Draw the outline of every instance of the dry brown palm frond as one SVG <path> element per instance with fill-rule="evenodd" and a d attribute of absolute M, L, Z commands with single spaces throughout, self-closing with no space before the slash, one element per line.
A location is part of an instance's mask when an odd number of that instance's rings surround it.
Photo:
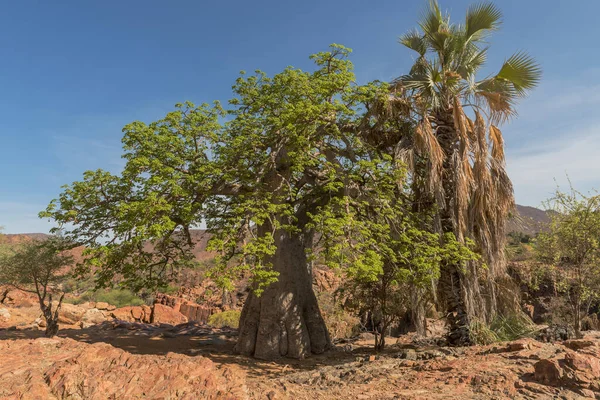
<path fill-rule="evenodd" d="M 486 123 L 480 112 L 476 111 L 476 117 L 474 127 L 474 132 L 477 139 L 478 149 L 479 154 L 487 159 L 488 147 L 486 137 Z"/>
<path fill-rule="evenodd" d="M 513 210 L 515 206 L 512 183 L 504 167 L 504 163 L 492 158 L 490 161 L 490 174 L 494 184 L 493 189 L 496 193 L 494 222 L 493 245 L 491 252 L 494 256 L 494 263 L 490 263 L 490 268 L 494 276 L 499 276 L 506 271 L 505 252 L 504 253 L 505 241 L 505 230 L 507 217 Z"/>
<path fill-rule="evenodd" d="M 490 140 L 492 144 L 492 151 L 491 153 L 493 158 L 498 161 L 504 163 L 505 159 L 504 146 L 504 142 L 503 138 L 502 133 L 499 128 L 492 124 L 490 125 L 489 134 Z"/>
<path fill-rule="evenodd" d="M 453 102 L 453 114 L 454 124 L 457 131 L 459 135 L 460 140 L 468 143 L 469 139 L 468 136 L 468 131 L 467 127 L 466 116 L 462 107 L 460 101 L 458 97 L 454 97 Z"/>
<path fill-rule="evenodd" d="M 483 99 L 490 113 L 490 122 L 494 124 L 500 124 L 507 121 L 511 117 L 516 116 L 516 111 L 511 102 L 509 97 L 501 93 L 481 91 L 477 93 L 477 100 Z"/>
<path fill-rule="evenodd" d="M 394 156 L 395 160 L 403 163 L 406 167 L 409 173 L 414 173 L 414 160 L 415 162 L 414 153 L 414 147 L 412 139 L 408 136 L 403 136 L 396 146 L 394 150 Z"/>
<path fill-rule="evenodd" d="M 429 189 L 435 196 L 437 201 L 443 204 L 443 190 L 441 182 L 443 164 L 445 156 L 443 151 L 432 130 L 427 118 L 424 118 L 415 130 L 414 141 L 415 147 L 421 156 L 427 159 L 431 165 L 429 173 Z"/>
<path fill-rule="evenodd" d="M 473 167 L 474 184 L 475 188 L 472 199 L 470 211 L 470 215 L 471 223 L 474 228 L 473 235 L 480 246 L 484 254 L 490 259 L 490 254 L 494 254 L 493 235 L 493 226 L 495 222 L 496 193 L 493 188 L 494 184 L 488 166 L 488 151 L 486 137 L 485 121 L 480 113 L 476 112 L 476 117 L 474 125 L 474 132 L 477 137 L 477 145 L 475 149 L 475 161 Z"/>
<path fill-rule="evenodd" d="M 469 150 L 471 146 L 469 135 L 468 120 L 461 105 L 459 98 L 455 97 L 453 100 L 453 116 L 454 124 L 458 134 L 459 142 L 459 149 L 453 153 L 452 158 L 455 179 L 456 183 L 455 194 L 456 201 L 455 208 L 457 232 L 457 238 L 462 241 L 467 233 L 467 216 L 468 206 L 473 178 L 471 166 L 469 162 Z"/>
<path fill-rule="evenodd" d="M 403 96 L 393 93 L 389 95 L 387 103 L 388 105 L 389 115 L 394 116 L 409 116 L 412 108 L 410 107 L 412 106 L 410 100 Z"/>

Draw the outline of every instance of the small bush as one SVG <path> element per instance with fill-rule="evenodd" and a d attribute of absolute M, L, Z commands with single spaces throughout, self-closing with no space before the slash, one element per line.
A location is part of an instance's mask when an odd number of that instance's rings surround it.
<path fill-rule="evenodd" d="M 211 315 L 208 320 L 208 325 L 218 328 L 228 327 L 237 329 L 239 327 L 239 323 L 241 312 L 237 310 L 230 310 L 228 311 L 220 312 Z"/>
<path fill-rule="evenodd" d="M 345 339 L 353 337 L 360 333 L 360 319 L 357 317 L 347 312 L 342 311 L 338 311 L 333 313 L 323 315 L 328 330 L 332 339 Z"/>
<path fill-rule="evenodd" d="M 174 295 L 178 293 L 179 289 L 179 287 L 178 286 L 168 285 L 166 286 L 160 287 L 158 290 L 158 292 L 169 295 Z"/>
<path fill-rule="evenodd" d="M 137 306 L 145 304 L 144 300 L 139 297 L 131 291 L 126 289 L 109 289 L 107 290 L 87 291 L 78 297 L 70 297 L 65 299 L 65 302 L 77 305 L 86 302 L 105 302 L 117 307 L 132 306 Z"/>
<path fill-rule="evenodd" d="M 136 306 L 143 305 L 144 301 L 129 290 L 123 289 L 111 289 L 107 291 L 101 291 L 97 292 L 95 299 L 96 302 L 104 302 L 117 306 L 115 307 L 132 306 Z"/>
<path fill-rule="evenodd" d="M 497 336 L 500 341 L 511 341 L 532 335 L 535 330 L 535 327 L 530 319 L 522 313 L 515 313 L 505 317 L 500 315 L 495 318 L 490 327 L 490 328 Z"/>
<path fill-rule="evenodd" d="M 530 336 L 536 331 L 535 326 L 528 317 L 521 313 L 517 313 L 506 316 L 498 315 L 489 325 L 482 321 L 478 320 L 473 320 L 469 327 L 471 340 L 476 344 L 485 345 L 497 342 L 506 341 L 511 341 Z"/>
<path fill-rule="evenodd" d="M 476 319 L 471 321 L 469 328 L 469 333 L 471 341 L 475 344 L 480 345 L 486 345 L 494 343 L 500 341 L 500 340 L 496 333 L 483 321 Z"/>

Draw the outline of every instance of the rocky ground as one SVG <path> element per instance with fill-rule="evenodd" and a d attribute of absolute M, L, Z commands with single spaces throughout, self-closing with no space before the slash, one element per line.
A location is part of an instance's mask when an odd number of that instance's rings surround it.
<path fill-rule="evenodd" d="M 281 360 L 277 362 L 264 362 L 235 355 L 232 351 L 236 336 L 235 330 L 212 328 L 192 322 L 178 325 L 136 323 L 114 320 L 84 329 L 63 329 L 56 339 L 43 338 L 43 331 L 28 329 L 0 329 L 0 399 L 7 399 L 200 399 L 481 399 L 555 399 L 600 398 L 600 332 L 589 332 L 584 339 L 545 343 L 530 339 L 494 345 L 465 348 L 452 348 L 421 344 L 416 346 L 408 335 L 379 355 L 373 355 L 370 338 L 365 335 L 353 344 L 339 345 L 330 353 L 303 360 Z"/>
<path fill-rule="evenodd" d="M 581 340 L 561 340 L 561 332 L 545 335 L 554 342 L 543 342 L 531 339 L 493 345 L 456 348 L 438 346 L 433 338 L 421 339 L 407 335 L 398 339 L 388 338 L 390 344 L 384 353 L 376 355 L 372 351 L 373 337 L 364 333 L 355 340 L 339 344 L 329 353 L 302 360 L 285 360 L 266 362 L 232 354 L 237 332 L 230 328 L 216 329 L 195 321 L 188 322 L 180 310 L 190 315 L 204 311 L 189 303 L 180 303 L 166 297 L 151 307 L 142 306 L 117 309 L 107 304 L 65 305 L 58 337 L 50 340 L 43 337 L 43 328 L 36 305 L 13 293 L 0 304 L 0 399 L 307 399 L 555 399 L 600 398 L 600 332 L 591 331 Z"/>

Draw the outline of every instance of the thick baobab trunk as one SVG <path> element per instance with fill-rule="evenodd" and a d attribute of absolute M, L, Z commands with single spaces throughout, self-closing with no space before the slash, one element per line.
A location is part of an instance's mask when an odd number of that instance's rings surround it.
<path fill-rule="evenodd" d="M 309 234 L 293 234 L 280 230 L 276 235 L 275 240 L 278 250 L 271 260 L 274 270 L 279 272 L 278 281 L 268 286 L 260 296 L 251 293 L 245 303 L 241 315 L 238 341 L 235 348 L 236 352 L 262 359 L 272 359 L 282 357 L 303 358 L 312 353 L 319 354 L 327 350 L 331 345 L 330 337 L 319 309 L 316 297 L 312 287 L 312 272 L 304 249 L 313 242 Z"/>

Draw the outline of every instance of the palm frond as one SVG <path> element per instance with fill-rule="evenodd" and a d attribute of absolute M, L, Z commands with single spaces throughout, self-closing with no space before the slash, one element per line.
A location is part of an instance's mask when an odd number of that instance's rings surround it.
<path fill-rule="evenodd" d="M 442 77 L 438 63 L 436 61 L 432 64 L 425 62 L 423 63 L 421 72 L 417 73 L 412 73 L 408 75 L 402 76 L 399 80 L 402 84 L 404 88 L 417 92 L 422 99 L 426 99 L 435 109 L 440 103 L 438 86 L 442 81 Z"/>
<path fill-rule="evenodd" d="M 427 51 L 427 43 L 422 34 L 421 34 L 416 30 L 412 30 L 403 35 L 399 39 L 399 43 L 403 44 L 406 47 L 417 52 L 420 56 L 424 56 Z"/>
<path fill-rule="evenodd" d="M 468 8 L 465 20 L 465 35 L 468 40 L 479 39 L 485 35 L 488 32 L 498 29 L 501 23 L 502 13 L 492 2 L 484 2 L 483 3 L 475 4 Z"/>
<path fill-rule="evenodd" d="M 542 70 L 538 63 L 530 56 L 523 52 L 518 52 L 505 61 L 500 71 L 496 76 L 496 79 L 504 80 L 511 83 L 517 95 L 522 96 L 526 94 L 526 92 L 537 86 L 541 78 Z"/>
<path fill-rule="evenodd" d="M 415 130 L 414 141 L 415 147 L 421 156 L 429 160 L 431 167 L 429 173 L 429 190 L 436 195 L 439 199 L 444 199 L 440 191 L 444 189 L 441 184 L 442 170 L 445 155 L 438 141 L 433 133 L 431 126 L 427 118 L 424 118 L 422 123 L 417 126 Z"/>
<path fill-rule="evenodd" d="M 505 163 L 504 142 L 502 133 L 499 128 L 492 124 L 489 130 L 489 137 L 492 144 L 492 150 L 491 154 L 494 159 L 501 163 Z"/>
<path fill-rule="evenodd" d="M 456 59 L 456 71 L 466 80 L 470 80 L 487 61 L 487 54 L 488 48 L 486 47 L 482 49 L 469 42 L 465 47 L 460 59 Z"/>
<path fill-rule="evenodd" d="M 419 25 L 427 37 L 428 36 L 439 31 L 440 27 L 444 24 L 444 20 L 437 0 L 429 0 L 429 6 L 422 14 Z"/>
<path fill-rule="evenodd" d="M 492 77 L 476 83 L 474 86 L 473 94 L 476 104 L 484 105 L 490 111 L 490 122 L 494 124 L 499 124 L 516 115 L 516 110 L 515 105 L 518 95 L 515 90 L 513 85 L 509 81 L 495 77 Z"/>

